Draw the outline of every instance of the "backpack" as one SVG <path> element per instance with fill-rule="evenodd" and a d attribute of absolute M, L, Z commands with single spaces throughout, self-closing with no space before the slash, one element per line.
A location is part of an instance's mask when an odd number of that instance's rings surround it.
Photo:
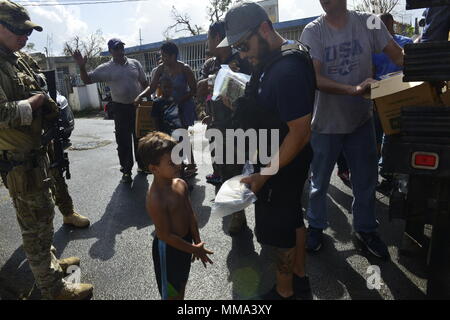
<path fill-rule="evenodd" d="M 261 68 L 253 73 L 250 82 L 247 84 L 244 97 L 239 98 L 235 104 L 235 109 L 233 113 L 233 125 L 235 129 L 240 128 L 245 130 L 252 129 L 279 129 L 281 142 L 285 137 L 289 130 L 287 124 L 280 119 L 278 115 L 257 105 L 257 99 L 261 76 L 266 73 L 280 60 L 288 56 L 293 55 L 306 62 L 313 76 L 314 82 L 316 84 L 315 72 L 311 56 L 310 56 L 308 47 L 298 41 L 282 46 L 280 51 L 270 58 L 268 62 Z"/>

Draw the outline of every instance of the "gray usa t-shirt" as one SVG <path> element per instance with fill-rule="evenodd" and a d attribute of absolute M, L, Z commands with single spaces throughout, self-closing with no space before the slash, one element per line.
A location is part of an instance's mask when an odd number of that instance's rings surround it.
<path fill-rule="evenodd" d="M 372 59 L 372 54 L 382 52 L 392 38 L 382 21 L 374 15 L 352 11 L 348 11 L 348 22 L 344 28 L 337 30 L 328 25 L 323 15 L 306 26 L 299 40 L 310 47 L 312 59 L 319 60 L 322 64 L 321 75 L 337 82 L 349 85 L 356 85 L 373 76 Z M 372 117 L 373 113 L 372 101 L 359 96 L 357 97 L 331 94 L 317 91 L 312 126 L 314 132 L 326 134 L 343 134 L 352 133 Z"/>
<path fill-rule="evenodd" d="M 93 82 L 106 82 L 111 90 L 111 95 L 114 102 L 125 104 L 132 104 L 136 98 L 143 90 L 141 83 L 146 81 L 146 77 L 140 62 L 134 59 L 129 58 L 125 58 L 126 60 L 125 64 L 123 65 L 118 64 L 111 60 L 99 66 L 93 71 L 88 74 Z"/>

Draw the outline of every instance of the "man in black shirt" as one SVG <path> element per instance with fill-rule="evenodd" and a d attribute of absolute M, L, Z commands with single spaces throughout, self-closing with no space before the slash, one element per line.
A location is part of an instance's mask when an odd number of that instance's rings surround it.
<path fill-rule="evenodd" d="M 210 86 L 208 84 L 208 77 L 211 75 L 216 75 L 221 68 L 221 65 L 229 65 L 233 71 L 251 75 L 251 66 L 247 61 L 240 59 L 238 51 L 233 54 L 231 47 L 227 47 L 217 48 L 217 46 L 225 37 L 225 25 L 224 21 L 218 21 L 211 25 L 208 32 L 208 48 L 209 52 L 213 57 L 207 60 L 202 68 L 201 75 L 202 79 L 198 82 L 197 96 L 201 99 L 206 99 L 208 95 L 212 94 Z M 225 138 L 225 130 L 233 128 L 231 121 L 232 111 L 224 105 L 222 101 L 213 101 L 207 98 L 206 105 L 207 116 L 204 122 L 208 123 L 208 128 L 212 128 L 219 129 Z M 207 177 L 209 183 L 218 184 L 242 173 L 243 166 L 235 164 L 218 164 L 213 161 L 213 174 Z M 230 235 L 234 235 L 240 232 L 246 224 L 245 211 L 240 211 L 233 214 L 230 223 L 228 231 Z M 226 155 L 225 145 L 221 147 L 215 144 L 215 149 L 223 147 L 223 155 Z M 212 154 L 213 159 L 214 161 L 214 154 Z"/>
<path fill-rule="evenodd" d="M 249 185 L 259 199 L 255 204 L 255 233 L 259 243 L 277 248 L 277 276 L 276 286 L 262 298 L 271 299 L 312 299 L 308 278 L 305 273 L 305 247 L 306 231 L 303 221 L 301 195 L 308 173 L 312 152 L 309 142 L 311 131 L 310 127 L 315 95 L 315 79 L 310 56 L 300 49 L 299 44 L 284 39 L 275 31 L 267 14 L 261 6 L 255 3 L 242 3 L 230 9 L 226 15 L 226 38 L 218 47 L 230 46 L 241 52 L 239 56 L 248 60 L 255 68 L 245 98 L 251 97 L 246 101 L 255 101 L 255 110 L 246 117 L 241 118 L 241 123 L 253 123 L 255 129 L 264 129 L 265 125 L 276 127 L 268 123 L 279 123 L 280 143 L 278 161 L 272 156 L 270 166 L 278 166 L 279 171 L 275 174 L 262 171 L 241 180 Z M 298 54 L 281 55 L 287 47 L 297 48 Z M 231 107 L 236 109 L 237 114 L 242 106 L 238 103 Z M 243 124 L 243 129 L 249 129 Z"/>

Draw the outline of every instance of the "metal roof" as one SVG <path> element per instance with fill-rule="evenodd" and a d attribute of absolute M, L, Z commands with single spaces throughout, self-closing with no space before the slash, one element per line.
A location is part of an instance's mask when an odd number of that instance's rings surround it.
<path fill-rule="evenodd" d="M 312 17 L 294 20 L 274 23 L 274 29 L 279 30 L 287 29 L 304 26 L 318 18 L 317 16 Z M 165 41 L 158 42 L 125 48 L 125 54 L 127 55 L 135 53 L 150 51 L 158 50 L 162 45 Z M 176 39 L 169 40 L 179 46 L 182 45 L 190 44 L 207 41 L 207 34 L 195 35 L 197 36 L 184 37 Z M 101 52 L 101 56 L 109 56 L 109 51 Z"/>

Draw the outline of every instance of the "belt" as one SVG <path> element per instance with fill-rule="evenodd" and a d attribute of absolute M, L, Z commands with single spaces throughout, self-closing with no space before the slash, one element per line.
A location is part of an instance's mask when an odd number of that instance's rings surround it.
<path fill-rule="evenodd" d="M 45 154 L 45 152 L 36 150 L 24 153 L 22 152 L 17 152 L 6 150 L 1 151 L 0 149 L 0 160 L 3 164 L 8 163 L 14 167 L 24 165 L 28 163 L 32 163 L 32 167 L 36 167 L 37 165 L 37 160 L 40 155 Z"/>

